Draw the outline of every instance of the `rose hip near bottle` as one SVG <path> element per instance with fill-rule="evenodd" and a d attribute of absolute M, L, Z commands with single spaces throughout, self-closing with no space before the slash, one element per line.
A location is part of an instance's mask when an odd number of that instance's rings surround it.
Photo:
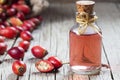
<path fill-rule="evenodd" d="M 78 74 L 85 74 L 89 75 L 98 74 L 100 72 L 101 66 L 101 45 L 102 39 L 101 35 L 102 37 L 101 31 L 97 25 L 95 23 L 95 19 L 96 21 L 97 17 L 94 13 L 93 9 L 95 2 L 93 1 L 77 1 L 76 3 L 77 7 L 76 18 L 76 23 L 71 29 L 69 34 L 70 44 L 70 65 L 72 72 L 74 72 Z"/>

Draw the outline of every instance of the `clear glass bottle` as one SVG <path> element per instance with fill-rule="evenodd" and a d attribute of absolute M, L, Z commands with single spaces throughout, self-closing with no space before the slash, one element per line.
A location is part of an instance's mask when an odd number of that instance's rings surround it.
<path fill-rule="evenodd" d="M 101 47 L 102 41 L 101 32 L 97 25 L 93 22 L 91 22 L 89 26 L 87 23 L 87 25 L 83 32 L 81 33 L 79 33 L 80 28 L 83 27 L 79 22 L 73 26 L 70 31 L 69 37 L 70 41 L 70 66 L 72 71 L 78 74 L 85 74 L 89 75 L 98 74 L 100 72 L 101 66 Z M 91 19 L 94 17 L 91 17 L 93 13 L 93 9 L 94 1 L 77 1 L 77 3 L 76 1 L 77 6 L 78 13 L 84 12 L 89 14 L 88 15 Z"/>

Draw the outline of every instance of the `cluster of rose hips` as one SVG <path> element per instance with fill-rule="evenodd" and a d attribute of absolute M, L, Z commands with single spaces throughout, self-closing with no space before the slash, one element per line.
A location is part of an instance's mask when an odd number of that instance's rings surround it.
<path fill-rule="evenodd" d="M 31 8 L 30 10 L 29 6 L 27 6 L 24 0 L 0 0 L 0 55 L 3 55 L 4 53 L 7 49 L 7 44 L 5 42 L 5 38 L 13 38 L 17 36 L 18 32 L 19 31 L 24 29 L 20 27 L 17 27 L 21 25 L 20 24 L 22 25 L 22 20 L 25 20 L 25 15 L 30 13 Z"/>
<path fill-rule="evenodd" d="M 20 47 L 14 47 L 8 50 L 8 54 L 14 59 L 17 59 L 17 61 L 13 62 L 12 67 L 13 72 L 17 75 L 21 76 L 25 73 L 27 68 L 26 69 L 26 64 L 22 61 L 19 60 L 22 59 L 24 56 L 24 49 Z M 49 57 L 48 59 L 44 60 L 40 60 L 35 63 L 35 66 L 39 72 L 41 72 L 45 73 L 50 72 L 54 70 L 56 70 L 62 66 L 62 62 L 57 57 L 53 56 Z M 46 50 L 40 46 L 33 46 L 31 49 L 31 51 L 34 57 L 41 59 L 48 53 L 47 50 Z"/>
<path fill-rule="evenodd" d="M 10 39 L 17 38 L 15 37 L 20 36 L 20 39 L 21 37 L 23 41 L 21 41 L 19 45 L 25 49 L 26 51 L 27 47 L 22 44 L 30 45 L 28 44 L 30 44 L 29 41 L 33 38 L 31 33 L 32 31 L 33 30 L 34 30 L 36 26 L 40 23 L 42 18 L 40 17 L 36 18 L 31 18 L 28 20 L 24 20 L 22 26 L 11 26 L 13 25 L 4 27 L 3 26 L 2 29 L 0 25 L 0 55 L 3 55 L 4 53 L 7 49 L 7 43 L 6 45 L 5 40 L 6 38 Z M 20 23 L 15 22 L 17 21 L 15 20 L 14 22 L 18 23 L 16 25 Z"/>
<path fill-rule="evenodd" d="M 27 6 L 24 0 L 0 0 L 0 32 L 0 55 L 2 55 L 6 52 L 7 48 L 7 43 L 6 45 L 5 40 L 6 38 L 11 39 L 15 38 L 19 36 L 23 39 L 21 40 L 23 41 L 19 42 L 18 46 L 10 48 L 7 52 L 9 56 L 16 60 L 17 61 L 14 61 L 12 65 L 12 69 L 15 74 L 20 76 L 24 74 L 26 71 L 26 64 L 22 61 L 21 61 L 23 58 L 25 53 L 28 49 L 29 48 L 31 39 L 33 38 L 31 32 L 41 23 L 42 19 L 42 17 L 40 16 L 34 17 L 27 19 L 26 19 L 25 15 L 29 14 L 31 10 L 28 5 Z M 52 56 L 45 60 L 36 61 L 35 66 L 38 70 L 38 71 L 43 72 L 50 72 L 54 70 L 56 70 L 62 66 L 62 62 L 56 57 L 54 56 Z M 31 50 L 32 53 L 34 57 L 42 59 L 47 53 L 47 50 L 46 50 L 40 46 L 33 46 Z"/>
<path fill-rule="evenodd" d="M 7 23 L 8 18 L 13 17 L 13 16 L 19 18 L 20 20 L 24 20 L 24 16 L 30 13 L 31 11 L 30 7 L 27 5 L 26 4 L 24 0 L 0 0 L 0 23 L 4 23 L 2 24 L 7 25 L 10 23 Z"/>
<path fill-rule="evenodd" d="M 24 48 L 26 47 L 21 44 L 29 44 L 28 40 L 29 42 L 32 38 L 31 32 L 36 28 L 39 23 L 41 23 L 42 19 L 42 17 L 40 16 L 36 17 L 32 17 L 28 19 L 26 19 L 25 15 L 28 15 L 31 11 L 30 7 L 25 3 L 25 0 L 0 0 L 0 55 L 3 55 L 4 53 L 7 49 L 7 45 L 5 41 L 6 38 L 11 39 L 15 38 L 19 36 L 23 39 L 23 40 L 20 45 Z"/>

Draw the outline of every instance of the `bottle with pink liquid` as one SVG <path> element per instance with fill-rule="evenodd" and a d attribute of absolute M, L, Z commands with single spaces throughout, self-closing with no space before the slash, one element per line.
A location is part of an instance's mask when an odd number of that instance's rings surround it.
<path fill-rule="evenodd" d="M 101 66 L 101 49 L 102 39 L 101 35 L 102 37 L 101 31 L 97 25 L 95 24 L 95 20 L 97 19 L 95 14 L 93 13 L 93 9 L 95 2 L 93 1 L 77 1 L 76 3 L 77 7 L 76 22 L 76 23 L 71 29 L 69 34 L 70 44 L 70 66 L 72 71 L 78 74 L 85 74 L 89 75 L 98 74 L 100 72 Z"/>

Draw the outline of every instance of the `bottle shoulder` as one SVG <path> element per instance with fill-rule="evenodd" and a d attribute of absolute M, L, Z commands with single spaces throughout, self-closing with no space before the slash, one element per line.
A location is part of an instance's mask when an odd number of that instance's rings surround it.
<path fill-rule="evenodd" d="M 100 34 L 101 32 L 100 28 L 94 23 L 92 24 L 93 26 L 86 26 L 88 27 L 84 30 L 86 31 L 82 34 L 96 34 L 97 32 L 95 30 L 96 27 L 98 29 L 99 29 Z M 71 29 L 70 31 L 71 31 L 79 35 L 79 29 L 83 28 L 80 26 L 79 25 L 77 22 Z M 95 28 L 94 29 L 93 27 L 94 25 Z"/>

